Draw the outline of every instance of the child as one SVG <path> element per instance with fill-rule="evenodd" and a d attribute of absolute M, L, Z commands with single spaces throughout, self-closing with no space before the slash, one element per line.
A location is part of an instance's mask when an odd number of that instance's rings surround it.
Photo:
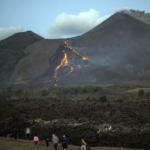
<path fill-rule="evenodd" d="M 67 144 L 65 140 L 64 139 L 62 144 L 63 150 L 67 150 Z"/>
<path fill-rule="evenodd" d="M 7 134 L 7 139 L 8 141 L 11 137 L 11 134 Z"/>
<path fill-rule="evenodd" d="M 36 133 L 33 140 L 34 141 L 36 146 L 38 145 L 39 139 Z"/>
<path fill-rule="evenodd" d="M 50 146 L 49 145 L 49 139 L 47 137 L 46 142 L 46 147 Z"/>

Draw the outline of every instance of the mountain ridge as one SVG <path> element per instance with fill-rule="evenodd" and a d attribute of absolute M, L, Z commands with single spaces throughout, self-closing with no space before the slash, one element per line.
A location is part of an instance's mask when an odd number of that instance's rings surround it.
<path fill-rule="evenodd" d="M 100 83 L 103 81 L 110 81 L 115 79 L 117 81 L 122 80 L 122 81 L 135 79 L 136 80 L 150 79 L 149 60 L 150 54 L 150 26 L 144 22 L 135 18 L 128 14 L 121 12 L 113 15 L 106 20 L 102 23 L 86 33 L 80 36 L 75 37 L 68 41 L 68 47 L 65 43 L 66 39 L 44 39 L 30 45 L 24 49 L 24 52 L 29 55 L 21 59 L 20 60 L 11 76 L 10 83 L 15 84 L 31 84 L 46 83 L 51 86 L 57 83 L 58 84 L 85 83 L 90 83 L 95 84 Z M 69 66 L 60 67 L 57 71 L 58 77 L 56 80 L 53 75 L 56 73 L 56 68 L 61 62 L 64 56 L 64 51 L 67 56 L 67 61 L 75 68 L 68 76 L 67 74 L 71 71 Z M 79 62 L 81 62 L 81 56 L 88 58 L 88 61 L 87 61 L 81 65 Z M 79 68 L 79 66 L 86 65 L 91 66 L 89 67 Z M 77 53 L 72 52 L 74 48 Z M 69 46 L 72 48 L 70 50 Z"/>

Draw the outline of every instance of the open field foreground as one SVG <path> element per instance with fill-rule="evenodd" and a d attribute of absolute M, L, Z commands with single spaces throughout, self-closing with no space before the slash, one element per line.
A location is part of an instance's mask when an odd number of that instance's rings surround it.
<path fill-rule="evenodd" d="M 70 99 L 67 97 L 63 97 L 65 95 L 57 94 L 61 96 L 57 98 L 50 97 L 31 99 L 13 99 L 5 98 L 0 101 L 0 136 L 4 137 L 8 134 L 12 134 L 12 130 L 15 126 L 18 130 L 18 134 L 20 139 L 26 139 L 25 132 L 26 127 L 30 125 L 31 131 L 31 140 L 35 134 L 38 134 L 40 140 L 44 140 L 48 137 L 50 140 L 52 134 L 55 133 L 61 141 L 64 133 L 68 136 L 69 140 L 69 144 L 80 146 L 80 140 L 82 135 L 90 147 L 115 147 L 134 148 L 145 149 L 150 148 L 150 99 L 145 97 L 145 94 L 141 95 L 138 100 L 132 99 L 109 99 L 105 96 L 96 95 L 100 98 L 95 99 L 90 97 L 90 96 L 85 99 L 75 100 L 70 100 L 75 95 L 70 95 Z M 110 94 L 109 89 L 103 89 L 103 91 Z M 91 93 L 93 96 L 97 93 Z M 113 89 L 110 91 L 113 93 Z M 38 122 L 34 121 L 38 119 Z"/>
<path fill-rule="evenodd" d="M 49 147 L 44 146 L 46 145 L 45 142 L 46 141 L 40 141 L 39 146 L 36 147 L 32 141 L 23 140 L 19 139 L 15 141 L 16 140 L 7 140 L 6 138 L 2 137 L 0 137 L 0 150 L 38 150 L 36 149 L 41 150 L 52 150 L 54 149 L 52 144 L 51 142 Z M 91 147 L 91 149 L 89 150 L 133 150 L 128 148 L 124 148 L 108 147 Z M 78 146 L 75 146 L 69 145 L 68 150 L 77 150 L 81 147 Z M 58 148 L 58 150 L 62 150 L 63 148 L 61 147 L 61 143 L 59 143 Z M 136 150 L 135 148 L 134 150 Z"/>

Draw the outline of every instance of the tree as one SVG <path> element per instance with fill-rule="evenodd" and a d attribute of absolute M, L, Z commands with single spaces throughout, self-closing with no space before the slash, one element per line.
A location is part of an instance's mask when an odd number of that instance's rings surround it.
<path fill-rule="evenodd" d="M 139 97 L 143 97 L 145 92 L 144 91 L 142 88 L 140 91 L 139 89 L 139 94 L 138 92 Z"/>

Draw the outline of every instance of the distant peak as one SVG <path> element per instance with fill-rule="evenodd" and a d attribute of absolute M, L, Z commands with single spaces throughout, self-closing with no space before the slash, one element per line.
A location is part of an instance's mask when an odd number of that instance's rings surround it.
<path fill-rule="evenodd" d="M 28 31 L 23 32 L 21 33 L 27 36 L 32 36 L 39 39 L 45 39 L 39 35 L 35 33 L 30 30 Z"/>

